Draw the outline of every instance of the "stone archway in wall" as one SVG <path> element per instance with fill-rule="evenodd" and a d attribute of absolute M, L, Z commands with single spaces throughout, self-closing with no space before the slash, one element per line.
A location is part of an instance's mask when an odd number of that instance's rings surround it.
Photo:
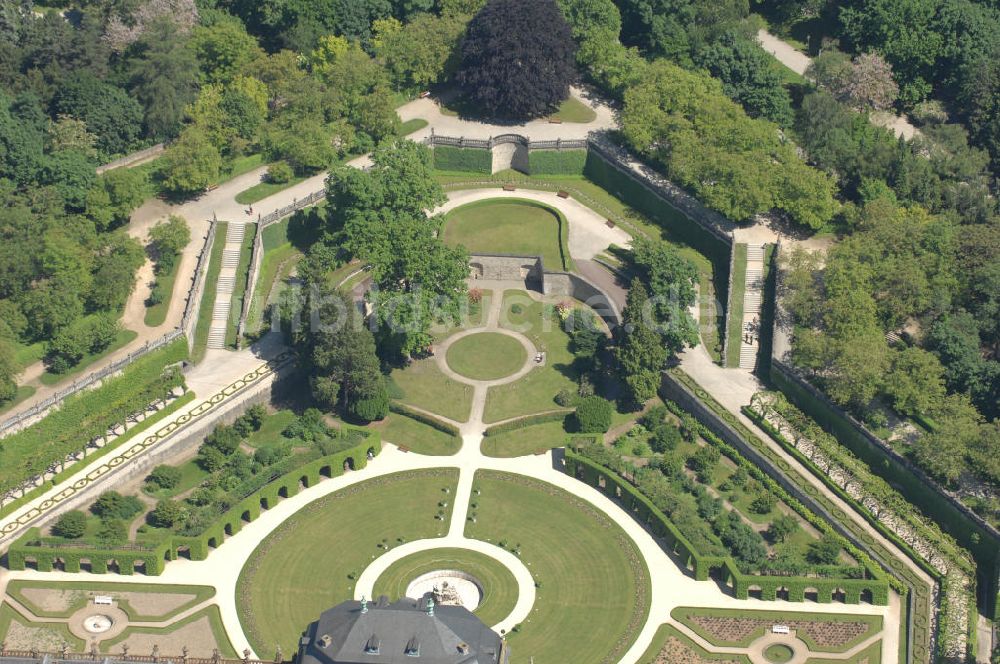
<path fill-rule="evenodd" d="M 514 169 L 524 173 L 528 173 L 529 169 L 528 147 L 520 142 L 505 142 L 493 146 L 492 151 L 492 163 L 491 168 L 493 174 L 504 170 Z"/>

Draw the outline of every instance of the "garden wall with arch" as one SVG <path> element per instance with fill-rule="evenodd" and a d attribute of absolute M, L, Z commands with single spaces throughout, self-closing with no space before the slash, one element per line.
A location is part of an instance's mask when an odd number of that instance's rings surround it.
<path fill-rule="evenodd" d="M 364 440 L 352 448 L 307 462 L 269 479 L 266 484 L 249 494 L 220 516 L 202 532 L 195 536 L 169 535 L 156 545 L 131 544 L 102 546 L 93 542 L 70 542 L 43 537 L 39 528 L 33 528 L 12 545 L 8 553 L 8 567 L 12 570 L 25 570 L 31 563 L 42 573 L 59 569 L 66 572 L 80 572 L 87 568 L 93 573 L 107 573 L 111 571 L 127 575 L 139 572 L 152 576 L 162 574 L 167 561 L 175 560 L 183 555 L 193 560 L 205 560 L 211 549 L 220 546 L 227 536 L 235 535 L 243 525 L 257 519 L 264 509 L 270 509 L 282 499 L 296 495 L 301 489 L 316 485 L 323 479 L 343 475 L 346 466 L 355 471 L 366 467 L 369 453 L 376 455 L 383 449 L 380 434 L 358 427 L 344 425 L 345 429 L 364 433 Z"/>

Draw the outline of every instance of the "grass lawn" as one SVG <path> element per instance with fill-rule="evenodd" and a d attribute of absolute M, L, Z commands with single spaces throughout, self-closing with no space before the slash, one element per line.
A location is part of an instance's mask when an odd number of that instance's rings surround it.
<path fill-rule="evenodd" d="M 845 659 L 840 659 L 816 657 L 812 657 L 806 660 L 804 664 L 869 664 L 882 661 L 882 641 L 878 640 L 860 652 L 852 656 Z"/>
<path fill-rule="evenodd" d="M 238 193 L 235 197 L 235 202 L 246 205 L 255 203 L 305 180 L 308 176 L 296 176 L 286 182 L 278 183 L 265 180 Z"/>
<path fill-rule="evenodd" d="M 463 422 L 468 420 L 471 409 L 473 390 L 471 386 L 452 380 L 443 374 L 438 368 L 433 357 L 415 361 L 404 369 L 397 369 L 392 372 L 391 379 L 395 389 L 394 397 L 407 404 L 412 405 L 455 421 Z"/>
<path fill-rule="evenodd" d="M 453 320 L 436 321 L 429 330 L 435 343 L 439 343 L 456 332 L 471 328 L 484 326 L 486 322 L 486 314 L 489 312 L 493 296 L 493 290 L 481 290 L 481 298 L 479 302 L 473 302 L 467 299 L 461 303 L 466 309 L 460 312 L 460 318 L 457 323 Z"/>
<path fill-rule="evenodd" d="M 32 647 L 37 647 L 40 651 L 59 652 L 64 643 L 70 646 L 71 651 L 78 652 L 83 652 L 86 645 L 83 640 L 74 637 L 65 624 L 57 623 L 30 623 L 12 608 L 5 604 L 0 604 L 0 641 L 5 641 L 11 649 L 14 640 L 13 636 L 15 632 L 20 633 L 23 638 L 30 638 Z"/>
<path fill-rule="evenodd" d="M 778 664 L 783 664 L 791 660 L 794 655 L 794 651 L 788 646 L 784 644 L 772 644 L 764 650 L 764 657 L 769 661 Z"/>
<path fill-rule="evenodd" d="M 227 222 L 219 222 L 216 226 L 215 233 L 205 277 L 203 293 L 199 307 L 198 318 L 195 329 L 195 339 L 191 356 L 192 362 L 199 363 L 203 358 L 207 349 L 207 341 L 212 319 L 222 258 L 228 226 Z"/>
<path fill-rule="evenodd" d="M 153 305 L 147 307 L 144 317 L 144 323 L 150 327 L 157 327 L 163 324 L 168 313 L 172 297 L 177 271 L 181 261 L 179 256 L 174 262 L 171 270 L 155 275 L 155 279 L 164 298 L 160 303 Z"/>
<path fill-rule="evenodd" d="M 26 367 L 42 359 L 45 354 L 45 342 L 41 341 L 30 344 L 25 344 L 18 341 L 14 341 L 15 351 L 15 362 L 21 367 Z"/>
<path fill-rule="evenodd" d="M 556 487 L 521 476 L 479 470 L 475 478 L 470 514 L 477 519 L 466 524 L 466 536 L 502 544 L 504 548 L 520 550 L 519 556 L 531 570 L 537 584 L 541 584 L 530 618 L 509 636 L 513 664 L 528 664 L 533 656 L 537 662 L 571 662 L 581 664 L 617 661 L 633 642 L 647 617 L 651 593 L 647 569 L 632 540 L 609 518 L 585 502 Z"/>
<path fill-rule="evenodd" d="M 539 203 L 524 199 L 498 199 L 473 202 L 454 209 L 446 217 L 443 236 L 445 243 L 453 246 L 462 245 L 472 253 L 485 252 L 524 255 L 540 255 L 547 269 L 569 270 L 566 242 L 568 224 L 560 212 Z"/>
<path fill-rule="evenodd" d="M 706 650 L 669 624 L 664 624 L 657 631 L 650 646 L 638 660 L 640 664 L 656 664 L 663 661 L 674 662 L 716 662 L 734 664 L 751 664 L 750 660 L 745 654 L 713 653 Z M 665 655 L 666 659 L 660 659 L 661 652 Z"/>
<path fill-rule="evenodd" d="M 566 432 L 562 420 L 543 423 L 484 437 L 481 446 L 481 451 L 486 455 L 492 457 L 513 457 L 530 455 L 564 445 L 566 440 Z"/>
<path fill-rule="evenodd" d="M 562 102 L 556 112 L 548 117 L 551 120 L 555 120 L 567 123 L 588 123 L 593 121 L 596 117 L 595 111 L 579 100 L 571 96 Z"/>
<path fill-rule="evenodd" d="M 303 256 L 301 252 L 287 242 L 275 248 L 264 252 L 247 320 L 247 332 L 257 332 L 264 321 L 264 317 L 272 292 L 282 288 L 289 275 Z"/>
<path fill-rule="evenodd" d="M 235 282 L 232 296 L 229 323 L 226 330 L 226 346 L 235 348 L 237 343 L 237 330 L 242 311 L 244 296 L 246 292 L 250 260 L 253 248 L 255 234 L 258 230 L 257 224 L 246 224 L 245 232 L 235 275 Z"/>
<path fill-rule="evenodd" d="M 261 448 L 280 447 L 289 443 L 290 439 L 281 434 L 297 417 L 292 410 L 280 410 L 266 417 L 260 429 L 249 436 L 246 441 L 247 445 L 256 449 Z"/>
<path fill-rule="evenodd" d="M 66 381 L 78 376 L 94 363 L 111 353 L 122 348 L 137 338 L 138 333 L 131 330 L 120 330 L 108 348 L 97 353 L 89 353 L 84 356 L 79 363 L 66 372 L 57 374 L 47 371 L 41 375 L 39 379 L 42 384 L 50 386 Z"/>
<path fill-rule="evenodd" d="M 257 653 L 272 653 L 278 643 L 286 653 L 296 652 L 300 633 L 326 609 L 353 597 L 355 579 L 377 557 L 390 547 L 402 542 L 442 536 L 447 530 L 451 509 L 450 501 L 457 483 L 457 472 L 454 468 L 393 474 L 367 481 L 314 501 L 288 519 L 256 548 L 240 576 L 237 589 L 237 604 L 243 629 Z"/>
<path fill-rule="evenodd" d="M 461 438 L 444 432 L 408 416 L 397 413 L 391 413 L 385 420 L 373 427 L 381 433 L 383 440 L 399 446 L 408 448 L 413 453 L 435 456 L 453 455 L 458 452 L 462 443 Z"/>
<path fill-rule="evenodd" d="M 699 273 L 700 319 L 703 327 L 702 336 L 707 349 L 714 361 L 721 361 L 721 345 L 718 341 L 724 333 L 725 303 L 715 304 L 726 291 L 728 274 L 728 255 L 713 260 L 686 242 L 670 229 L 670 225 L 689 225 L 693 222 L 676 209 L 668 205 L 660 205 L 656 218 L 652 218 L 631 207 L 608 191 L 585 177 L 577 175 L 557 176 L 530 176 L 511 169 L 491 175 L 437 172 L 436 177 L 446 189 L 463 189 L 486 188 L 509 182 L 516 183 L 519 187 L 549 191 L 566 190 L 575 199 L 603 216 L 610 218 L 632 235 L 640 234 L 660 239 L 671 244 L 696 265 Z M 714 322 L 714 334 L 710 329 Z"/>
<path fill-rule="evenodd" d="M 18 387 L 13 398 L 2 405 L 0 405 L 0 414 L 8 411 L 19 403 L 31 397 L 36 391 L 35 387 L 24 385 Z"/>
<path fill-rule="evenodd" d="M 516 382 L 489 388 L 483 421 L 490 423 L 514 417 L 552 410 L 560 407 L 553 399 L 561 389 L 576 389 L 578 372 L 573 366 L 574 357 L 569 348 L 570 341 L 568 335 L 563 331 L 557 313 L 546 314 L 546 305 L 532 300 L 522 291 L 510 290 L 504 292 L 504 299 L 501 312 L 501 325 L 521 332 L 527 336 L 539 350 L 546 352 L 545 366 L 537 367 Z M 514 305 L 521 308 L 520 313 L 514 313 Z"/>
<path fill-rule="evenodd" d="M 158 500 L 171 498 L 196 487 L 209 477 L 210 473 L 202 468 L 194 458 L 178 466 L 181 471 L 181 478 L 178 484 L 174 488 L 166 489 L 148 490 L 148 485 L 144 485 L 143 492 L 148 495 Z"/>
<path fill-rule="evenodd" d="M 734 245 L 734 252 L 732 282 L 732 289 L 729 295 L 729 324 L 727 332 L 727 348 L 726 367 L 739 367 L 740 347 L 741 347 L 744 305 L 744 299 L 746 276 L 747 252 L 747 245 L 742 243 Z"/>
<path fill-rule="evenodd" d="M 401 123 L 397 131 L 397 136 L 403 137 L 422 129 L 428 125 L 428 122 L 422 118 L 414 118 L 412 119 Z"/>
<path fill-rule="evenodd" d="M 513 611 L 518 597 L 518 587 L 515 577 L 506 567 L 493 558 L 471 550 L 452 548 L 444 548 L 417 553 L 406 557 L 389 567 L 375 583 L 374 596 L 387 595 L 391 601 L 403 598 L 409 583 L 423 574 L 438 570 L 452 570 L 464 572 L 473 576 L 479 581 L 483 592 L 482 600 L 474 613 L 488 626 L 497 624 Z"/>
<path fill-rule="evenodd" d="M 527 353 L 523 345 L 516 339 L 507 335 L 495 332 L 481 332 L 464 337 L 453 343 L 447 350 L 447 362 L 451 369 L 465 377 L 476 380 L 496 380 L 513 374 L 523 367 L 527 359 Z"/>

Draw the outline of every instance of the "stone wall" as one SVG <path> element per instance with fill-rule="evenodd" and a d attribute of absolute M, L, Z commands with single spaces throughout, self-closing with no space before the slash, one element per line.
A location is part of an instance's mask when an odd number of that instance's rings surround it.
<path fill-rule="evenodd" d="M 608 324 L 609 328 L 614 329 L 621 323 L 620 313 L 613 301 L 602 289 L 577 274 L 561 272 L 544 272 L 543 293 L 547 295 L 567 295 L 585 303 L 595 311 Z"/>
<path fill-rule="evenodd" d="M 498 254 L 472 254 L 470 258 L 470 273 L 473 278 L 502 281 L 524 281 L 540 288 L 544 269 L 541 258 L 537 256 L 522 256 Z"/>

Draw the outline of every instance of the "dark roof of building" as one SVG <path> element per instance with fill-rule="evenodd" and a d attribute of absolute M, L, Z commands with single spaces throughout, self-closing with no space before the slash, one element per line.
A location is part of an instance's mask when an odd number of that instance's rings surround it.
<path fill-rule="evenodd" d="M 301 641 L 298 664 L 504 664 L 506 659 L 501 638 L 464 607 L 440 605 L 428 609 L 429 594 L 420 600 L 406 598 L 392 604 L 384 597 L 372 603 L 353 601 L 345 602 L 323 613 L 318 620 L 310 625 Z"/>

